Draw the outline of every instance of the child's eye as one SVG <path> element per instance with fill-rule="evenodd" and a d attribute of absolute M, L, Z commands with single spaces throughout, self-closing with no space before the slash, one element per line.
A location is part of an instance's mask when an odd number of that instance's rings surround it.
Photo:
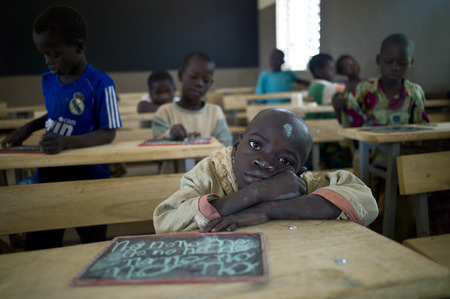
<path fill-rule="evenodd" d="M 259 142 L 253 141 L 249 141 L 249 143 L 250 147 L 254 149 L 259 150 L 261 149 L 261 144 Z"/>
<path fill-rule="evenodd" d="M 278 159 L 281 163 L 286 165 L 293 166 L 293 162 L 290 160 L 284 157 L 279 157 Z"/>

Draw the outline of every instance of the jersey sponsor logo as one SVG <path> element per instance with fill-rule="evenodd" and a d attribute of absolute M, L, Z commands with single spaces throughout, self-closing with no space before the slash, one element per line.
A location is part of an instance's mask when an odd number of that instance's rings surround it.
<path fill-rule="evenodd" d="M 64 136 L 71 136 L 72 133 L 75 125 L 76 125 L 76 121 L 67 118 L 59 117 L 57 121 L 48 118 L 45 124 L 46 130 L 47 132 L 51 132 Z"/>
<path fill-rule="evenodd" d="M 72 114 L 77 115 L 81 115 L 84 111 L 85 106 L 84 105 L 84 97 L 82 93 L 80 92 L 76 92 L 73 96 L 69 103 L 69 108 Z"/>

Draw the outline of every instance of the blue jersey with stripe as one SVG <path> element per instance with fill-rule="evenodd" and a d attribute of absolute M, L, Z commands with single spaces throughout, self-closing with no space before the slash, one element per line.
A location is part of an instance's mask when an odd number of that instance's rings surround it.
<path fill-rule="evenodd" d="M 43 75 L 42 85 L 48 117 L 46 123 L 46 131 L 55 133 L 65 136 L 71 136 L 84 134 L 103 129 L 113 129 L 122 127 L 118 108 L 114 82 L 107 74 L 88 65 L 84 73 L 74 82 L 67 84 L 61 83 L 58 75 L 51 74 L 50 71 L 46 71 Z"/>
<path fill-rule="evenodd" d="M 88 65 L 84 73 L 74 82 L 67 84 L 61 83 L 58 75 L 51 74 L 48 70 L 43 74 L 42 85 L 48 117 L 46 123 L 46 131 L 55 133 L 65 136 L 72 136 L 86 134 L 97 130 L 106 129 L 116 129 L 122 126 L 118 108 L 114 82 L 107 74 Z M 35 178 L 38 183 L 106 178 L 110 177 L 109 165 L 105 164 L 87 165 L 62 167 L 40 168 L 36 173 Z"/>

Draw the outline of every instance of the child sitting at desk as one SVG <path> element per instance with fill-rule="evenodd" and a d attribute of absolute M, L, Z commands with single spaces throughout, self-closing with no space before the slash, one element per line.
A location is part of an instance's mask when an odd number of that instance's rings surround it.
<path fill-rule="evenodd" d="M 47 114 L 30 122 L 19 128 L 1 142 L 2 148 L 21 145 L 33 132 L 45 127 L 46 131 L 39 143 L 42 152 L 46 154 L 57 154 L 63 150 L 100 145 L 112 142 L 115 137 L 116 129 L 122 126 L 118 109 L 114 82 L 108 75 L 101 71 L 95 69 L 87 62 L 85 54 L 87 35 L 87 25 L 85 20 L 79 12 L 67 6 L 52 6 L 41 13 L 35 21 L 33 27 L 33 40 L 40 53 L 44 56 L 48 69 L 42 76 L 42 84 Z M 82 166 L 39 168 L 36 173 L 35 179 L 37 183 L 110 178 L 109 165 L 90 165 Z M 64 229 L 48 231 L 27 233 L 25 241 L 25 250 L 40 249 L 62 246 Z M 83 243 L 106 240 L 106 225 L 76 228 Z"/>
<path fill-rule="evenodd" d="M 255 92 L 258 94 L 262 94 L 280 92 L 288 92 L 294 90 L 294 83 L 309 85 L 309 82 L 305 80 L 299 79 L 293 71 L 287 70 L 283 71 L 282 67 L 285 62 L 284 59 L 284 52 L 278 49 L 274 49 L 271 53 L 270 58 L 270 65 L 271 71 L 262 71 L 259 75 Z M 289 102 L 290 99 L 273 99 L 269 100 L 259 100 L 258 103 L 276 103 Z"/>
<path fill-rule="evenodd" d="M 410 38 L 403 34 L 391 34 L 382 41 L 380 52 L 376 57 L 376 61 L 380 68 L 381 76 L 377 78 L 372 78 L 358 84 L 355 90 L 345 96 L 337 95 L 333 100 L 333 105 L 338 119 L 344 127 L 355 127 L 429 123 L 424 105 L 425 99 L 423 90 L 420 86 L 404 78 L 406 72 L 413 62 L 414 44 Z M 386 167 L 386 154 L 381 147 L 374 146 L 371 151 L 372 165 Z M 383 181 L 375 179 L 371 185 L 382 209 L 384 189 Z M 353 161 L 354 174 L 359 174 L 359 155 L 356 151 Z M 402 148 L 402 153 L 417 151 L 407 146 Z"/>
<path fill-rule="evenodd" d="M 159 138 L 183 139 L 187 137 L 208 137 L 213 136 L 225 146 L 230 146 L 232 143 L 232 136 L 227 124 L 224 114 L 220 106 L 203 101 L 202 97 L 206 94 L 213 82 L 213 75 L 215 66 L 214 62 L 207 54 L 200 52 L 194 52 L 189 54 L 185 57 L 181 68 L 178 72 L 178 77 L 182 85 L 181 99 L 177 102 L 170 103 L 162 105 L 156 112 L 152 125 L 154 137 Z"/>
<path fill-rule="evenodd" d="M 348 93 L 348 98 L 342 97 L 334 101 L 333 105 L 337 115 L 341 113 L 342 125 L 346 127 L 353 127 L 420 123 L 425 123 L 429 122 L 424 106 L 425 98 L 422 88 L 417 84 L 411 82 L 403 77 L 413 62 L 414 44 L 410 38 L 403 34 L 394 34 L 385 38 L 382 43 L 380 52 L 375 59 L 380 68 L 381 76 L 378 78 L 372 78 L 357 85 L 356 90 L 352 93 Z"/>
<path fill-rule="evenodd" d="M 179 101 L 179 97 L 175 97 L 175 92 L 176 88 L 172 77 L 167 71 L 161 70 L 157 70 L 152 72 L 147 81 L 149 93 L 144 95 L 141 99 L 138 105 L 137 109 L 138 113 L 155 112 L 161 105 L 175 101 L 175 102 Z"/>
<path fill-rule="evenodd" d="M 348 55 L 343 55 L 338 58 L 336 65 L 336 73 L 347 77 L 347 81 L 345 82 L 347 91 L 353 91 L 358 83 L 361 81 L 360 74 L 360 67 L 358 62 L 352 56 Z"/>
<path fill-rule="evenodd" d="M 314 79 L 309 86 L 308 91 L 309 96 L 319 105 L 332 105 L 332 98 L 335 93 L 339 92 L 343 93 L 346 88 L 345 84 L 337 83 L 332 82 L 335 74 L 335 66 L 333 58 L 329 55 L 324 53 L 319 53 L 311 58 L 308 65 L 310 71 Z M 310 113 L 304 117 L 308 119 L 315 118 L 334 118 L 334 113 Z"/>
<path fill-rule="evenodd" d="M 254 225 L 277 219 L 328 219 L 351 220 L 364 225 L 370 224 L 378 215 L 377 206 L 370 189 L 355 176 L 348 171 L 338 171 L 315 178 L 311 172 L 305 172 L 304 164 L 312 146 L 312 135 L 306 123 L 297 115 L 287 110 L 274 108 L 261 111 L 248 125 L 245 132 L 237 137 L 233 146 L 212 153 L 210 157 L 204 159 L 182 178 L 180 189 L 157 207 L 154 212 L 154 223 L 157 233 L 199 229 L 204 232 L 209 231 L 233 230 L 238 226 Z"/>

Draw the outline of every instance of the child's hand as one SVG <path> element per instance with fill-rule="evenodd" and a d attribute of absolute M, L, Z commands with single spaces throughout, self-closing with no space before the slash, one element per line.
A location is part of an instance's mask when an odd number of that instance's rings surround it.
<path fill-rule="evenodd" d="M 345 94 L 341 93 L 337 92 L 339 93 L 335 93 L 332 98 L 332 104 L 334 109 L 337 110 L 341 110 L 347 107 L 347 98 L 343 95 Z"/>
<path fill-rule="evenodd" d="M 257 182 L 258 188 L 262 189 L 265 200 L 281 200 L 293 198 L 301 196 L 306 193 L 306 185 L 304 181 L 298 176 L 293 172 L 289 170 L 285 170 L 265 180 Z"/>
<path fill-rule="evenodd" d="M 56 154 L 60 152 L 65 149 L 67 145 L 67 141 L 66 137 L 59 135 L 55 133 L 45 133 L 41 138 L 40 142 L 39 140 L 39 144 L 41 147 L 41 151 L 47 154 Z"/>
<path fill-rule="evenodd" d="M 9 135 L 1 141 L 1 145 L 3 149 L 4 148 L 23 145 L 22 144 L 24 140 L 25 141 L 31 134 L 26 126 L 22 126 Z"/>
<path fill-rule="evenodd" d="M 176 124 L 172 126 L 170 130 L 170 135 L 171 139 L 177 140 L 181 140 L 186 138 L 188 135 L 188 134 L 185 128 L 182 124 Z"/>
<path fill-rule="evenodd" d="M 215 219 L 209 222 L 207 226 L 200 230 L 200 232 L 207 232 L 230 231 L 235 231 L 236 227 L 254 225 L 264 223 L 270 220 L 263 208 L 263 203 L 245 210 L 239 213 L 232 215 Z"/>

